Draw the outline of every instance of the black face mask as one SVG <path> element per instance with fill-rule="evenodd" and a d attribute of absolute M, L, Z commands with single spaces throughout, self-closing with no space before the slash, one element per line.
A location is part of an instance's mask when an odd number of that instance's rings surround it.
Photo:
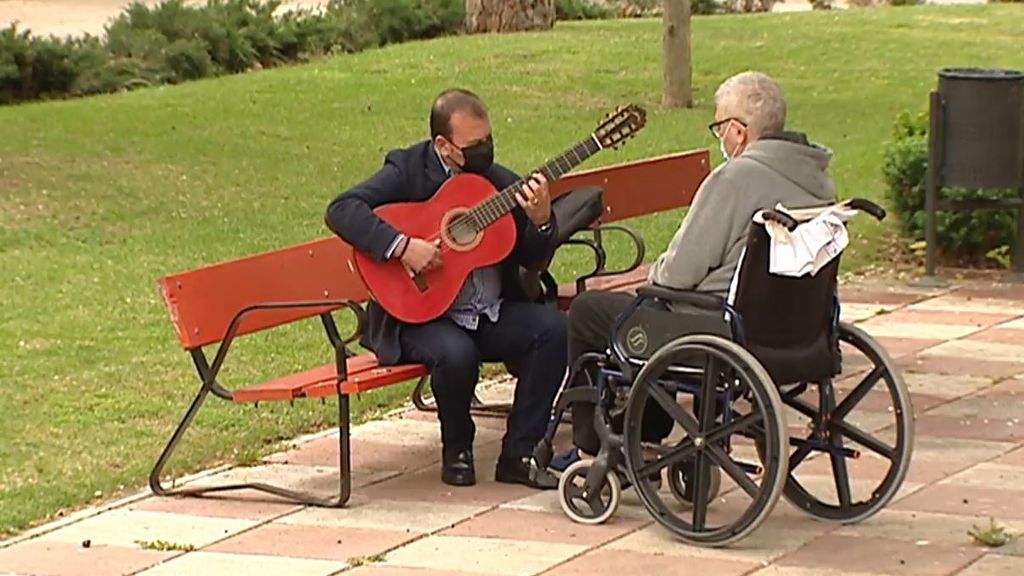
<path fill-rule="evenodd" d="M 486 140 L 471 146 L 460 149 L 464 157 L 464 162 L 461 168 L 462 171 L 476 174 L 482 174 L 488 170 L 493 164 L 493 153 L 494 149 L 492 137 L 489 135 Z"/>

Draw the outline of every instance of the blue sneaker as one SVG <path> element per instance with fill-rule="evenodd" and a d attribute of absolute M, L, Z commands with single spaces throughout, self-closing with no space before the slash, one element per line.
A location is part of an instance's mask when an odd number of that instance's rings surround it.
<path fill-rule="evenodd" d="M 581 459 L 580 452 L 575 448 L 573 448 L 561 454 L 555 454 L 548 467 L 552 470 L 563 472 L 571 465 Z"/>

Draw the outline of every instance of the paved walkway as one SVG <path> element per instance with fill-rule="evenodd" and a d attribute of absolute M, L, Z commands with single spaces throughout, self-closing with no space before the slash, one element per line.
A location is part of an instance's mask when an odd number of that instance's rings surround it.
<path fill-rule="evenodd" d="M 966 532 L 992 518 L 1014 531 L 1024 533 L 1024 355 L 1024 286 L 986 286 L 969 284 L 934 292 L 856 283 L 843 289 L 844 315 L 877 336 L 903 368 L 915 403 L 917 438 L 911 469 L 903 490 L 885 511 L 860 525 L 843 527 L 804 517 L 783 501 L 759 530 L 733 548 L 712 550 L 693 547 L 674 541 L 651 519 L 630 490 L 616 516 L 603 526 L 574 525 L 560 510 L 555 491 L 541 492 L 492 482 L 503 422 L 478 417 L 478 486 L 454 490 L 439 481 L 438 426 L 431 415 L 408 411 L 358 427 L 354 433 L 355 494 L 348 509 L 317 509 L 241 496 L 234 499 L 165 499 L 143 494 L 101 509 L 88 510 L 0 546 L 0 574 L 72 575 L 279 574 L 316 576 L 340 573 L 353 576 L 530 575 L 713 574 L 717 576 L 908 575 L 1018 576 L 1024 573 L 1024 539 L 993 550 L 973 543 Z M 335 478 L 336 437 L 326 434 L 297 441 L 295 448 L 269 458 L 259 466 L 209 472 L 191 482 L 222 482 L 229 477 L 269 477 L 327 491 Z M 862 422 L 885 421 L 886 403 L 864 402 L 875 410 L 860 417 Z M 189 550 L 147 550 L 139 543 L 159 541 Z M 495 384 L 486 393 L 499 396 L 507 391 Z"/>

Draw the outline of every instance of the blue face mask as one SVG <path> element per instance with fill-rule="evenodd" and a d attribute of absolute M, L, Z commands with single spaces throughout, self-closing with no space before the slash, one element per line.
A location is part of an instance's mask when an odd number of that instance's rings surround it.
<path fill-rule="evenodd" d="M 726 161 L 728 161 L 732 159 L 731 155 L 728 153 L 724 142 L 724 139 L 720 139 L 722 140 L 719 140 L 720 144 L 720 150 L 722 154 Z"/>

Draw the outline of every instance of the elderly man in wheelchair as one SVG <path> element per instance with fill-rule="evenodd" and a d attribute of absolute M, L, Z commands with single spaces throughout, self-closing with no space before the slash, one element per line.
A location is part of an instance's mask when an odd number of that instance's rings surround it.
<path fill-rule="evenodd" d="M 777 84 L 763 74 L 748 72 L 730 78 L 717 90 L 715 122 L 710 126 L 729 161 L 715 170 L 702 185 L 686 219 L 636 295 L 593 291 L 578 295 L 569 312 L 571 373 L 557 402 L 547 436 L 534 451 L 537 464 L 561 472 L 559 495 L 563 510 L 576 522 L 601 524 L 615 513 L 623 486 L 634 486 L 642 504 L 660 524 L 685 542 L 722 547 L 746 537 L 764 521 L 782 495 L 797 509 L 824 520 L 855 523 L 880 511 L 899 490 L 909 466 L 914 431 L 909 392 L 884 350 L 863 331 L 839 321 L 837 278 L 840 254 L 847 241 L 844 222 L 861 210 L 881 219 L 885 211 L 866 200 L 851 200 L 837 205 L 827 168 L 831 154 L 797 134 L 784 132 L 785 104 Z M 552 441 L 564 412 L 572 409 L 574 449 L 555 455 Z M 878 480 L 851 477 L 864 471 Z M 869 408 L 866 414 L 852 413 L 857 407 Z"/>

